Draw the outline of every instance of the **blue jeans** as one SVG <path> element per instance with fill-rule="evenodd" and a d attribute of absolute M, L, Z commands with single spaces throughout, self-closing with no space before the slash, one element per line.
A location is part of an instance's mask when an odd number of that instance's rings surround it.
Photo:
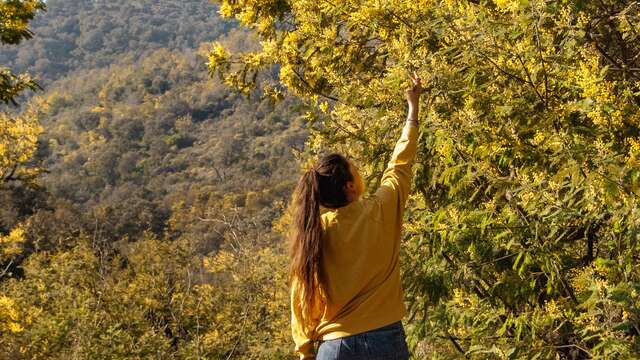
<path fill-rule="evenodd" d="M 405 338 L 405 334 L 401 320 L 389 325 L 362 333 L 332 340 L 321 341 L 316 356 L 316 360 L 405 360 L 409 358 L 409 353 Z"/>

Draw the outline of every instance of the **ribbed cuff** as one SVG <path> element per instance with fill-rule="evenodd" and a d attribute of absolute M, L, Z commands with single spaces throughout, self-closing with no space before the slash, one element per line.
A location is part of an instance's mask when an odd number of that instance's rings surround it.
<path fill-rule="evenodd" d="M 407 123 L 413 126 L 419 126 L 419 124 L 418 120 L 406 120 L 406 124 Z"/>

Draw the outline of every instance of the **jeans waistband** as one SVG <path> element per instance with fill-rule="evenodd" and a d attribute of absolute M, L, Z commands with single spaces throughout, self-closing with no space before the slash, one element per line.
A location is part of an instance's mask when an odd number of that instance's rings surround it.
<path fill-rule="evenodd" d="M 401 321 L 397 321 L 388 325 L 385 325 L 385 326 L 370 330 L 372 332 L 380 330 L 386 330 L 399 327 L 403 326 Z"/>
<path fill-rule="evenodd" d="M 372 329 L 362 333 L 350 335 L 345 337 L 348 337 L 357 336 L 364 333 L 368 333 L 372 332 L 383 331 L 392 329 L 397 328 L 402 328 L 402 320 L 395 322 L 378 328 Z M 330 340 L 324 340 L 320 339 L 316 342 L 321 343 L 327 341 L 332 341 Z M 339 340 L 340 338 L 336 339 L 332 339 L 335 340 Z"/>

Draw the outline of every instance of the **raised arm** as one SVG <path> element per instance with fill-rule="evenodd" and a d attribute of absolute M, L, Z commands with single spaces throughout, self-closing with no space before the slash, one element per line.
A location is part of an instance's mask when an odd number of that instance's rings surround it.
<path fill-rule="evenodd" d="M 383 174 L 380 188 L 376 191 L 375 195 L 379 200 L 383 209 L 383 215 L 384 221 L 399 221 L 402 217 L 403 210 L 411 187 L 412 167 L 415 157 L 417 149 L 417 141 L 419 125 L 418 115 L 419 111 L 419 100 L 422 90 L 420 78 L 415 74 L 411 78 L 413 87 L 405 91 L 408 105 L 408 115 L 402 131 L 401 137 L 396 144 L 391 158 Z"/>

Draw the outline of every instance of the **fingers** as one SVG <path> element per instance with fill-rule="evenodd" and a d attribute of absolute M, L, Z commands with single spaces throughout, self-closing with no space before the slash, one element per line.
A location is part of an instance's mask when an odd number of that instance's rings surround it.
<path fill-rule="evenodd" d="M 418 72 L 414 71 L 413 74 L 410 74 L 410 78 L 411 78 L 413 84 L 416 85 L 420 85 L 421 83 L 421 79 L 417 73 Z"/>
<path fill-rule="evenodd" d="M 419 98 L 422 92 L 421 79 L 415 70 L 411 73 L 413 74 L 409 74 L 412 84 L 412 86 L 405 90 L 405 93 L 409 101 L 415 101 L 410 99 L 415 97 Z"/>

